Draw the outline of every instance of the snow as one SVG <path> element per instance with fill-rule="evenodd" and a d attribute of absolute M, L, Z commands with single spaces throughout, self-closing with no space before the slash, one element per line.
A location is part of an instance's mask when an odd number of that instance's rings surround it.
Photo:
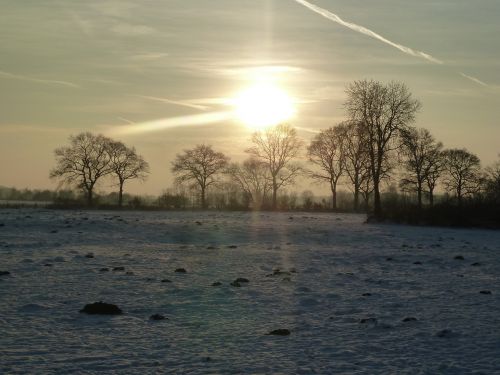
<path fill-rule="evenodd" d="M 500 231 L 468 230 L 364 224 L 362 215 L 294 213 L 151 212 L 57 211 L 29 209 L 0 209 L 0 271 L 10 271 L 10 275 L 0 276 L 0 374 L 46 373 L 100 373 L 131 374 L 145 373 L 220 374 L 500 374 Z M 117 304 L 125 313 L 118 316 L 93 316 L 79 313 L 85 304 L 100 301 Z M 290 329 L 290 336 L 266 335 L 276 329 Z M 236 288 L 229 284 L 240 276 L 250 280 Z M 169 319 L 154 322 L 149 316 L 160 313 Z M 186 273 L 173 272 L 178 268 L 186 268 Z M 111 270 L 122 265 L 125 271 Z M 410 316 L 418 320 L 402 322 Z M 222 286 L 211 286 L 218 280 Z"/>

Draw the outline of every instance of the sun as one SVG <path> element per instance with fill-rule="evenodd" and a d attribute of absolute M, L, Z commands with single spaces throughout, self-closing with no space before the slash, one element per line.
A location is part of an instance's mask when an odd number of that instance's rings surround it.
<path fill-rule="evenodd" d="M 293 117 L 295 113 L 294 101 L 286 92 L 275 85 L 268 83 L 260 83 L 249 87 L 241 92 L 234 100 L 235 114 L 238 119 L 247 126 L 255 130 L 261 130 L 276 125 Z"/>

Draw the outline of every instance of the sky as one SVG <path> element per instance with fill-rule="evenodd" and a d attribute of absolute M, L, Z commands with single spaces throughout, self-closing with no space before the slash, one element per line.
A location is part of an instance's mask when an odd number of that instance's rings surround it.
<path fill-rule="evenodd" d="M 53 149 L 67 143 L 68 135 L 89 131 L 110 135 L 137 149 L 151 165 L 151 175 L 147 182 L 131 184 L 129 192 L 144 194 L 158 194 L 173 182 L 170 164 L 176 154 L 197 144 L 207 143 L 238 161 L 244 159 L 252 131 L 235 118 L 211 115 L 228 112 L 228 100 L 263 77 L 269 78 L 295 99 L 297 112 L 290 122 L 307 142 L 318 130 L 334 125 L 344 118 L 345 85 L 355 80 L 367 78 L 387 82 L 393 80 L 404 82 L 423 105 L 414 125 L 427 128 L 447 147 L 465 147 L 480 157 L 484 165 L 492 163 L 500 152 L 500 6 L 499 0 L 424 0 L 418 1 L 396 0 L 176 0 L 0 0 L 0 186 L 55 188 L 58 184 L 48 178 L 49 170 L 55 165 Z M 131 124 L 141 126 L 158 120 L 179 125 L 154 131 L 125 134 L 120 130 Z"/>

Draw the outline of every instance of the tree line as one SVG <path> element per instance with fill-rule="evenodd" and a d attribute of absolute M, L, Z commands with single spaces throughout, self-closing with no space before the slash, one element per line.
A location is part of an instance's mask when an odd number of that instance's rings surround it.
<path fill-rule="evenodd" d="M 347 186 L 352 193 L 353 211 L 366 211 L 371 207 L 376 218 L 382 216 L 381 193 L 384 185 L 398 181 L 401 192 L 416 195 L 417 211 L 425 205 L 433 206 L 435 193 L 439 186 L 454 198 L 460 207 L 466 199 L 482 198 L 500 205 L 500 162 L 483 170 L 478 157 L 465 149 L 444 149 L 443 144 L 437 141 L 427 129 L 412 126 L 422 105 L 402 82 L 383 83 L 371 80 L 361 80 L 349 84 L 346 90 L 347 98 L 344 104 L 346 120 L 327 129 L 319 131 L 307 145 L 291 125 L 282 124 L 255 132 L 251 138 L 251 147 L 245 150 L 249 157 L 241 163 L 231 162 L 228 156 L 208 145 L 201 144 L 177 154 L 171 165 L 171 171 L 175 176 L 176 185 L 197 190 L 201 208 L 208 208 L 207 192 L 216 190 L 237 191 L 244 199 L 246 206 L 256 209 L 264 208 L 279 209 L 279 193 L 285 188 L 294 184 L 299 177 L 307 177 L 318 183 L 327 184 L 331 193 L 331 209 L 337 209 L 338 186 Z M 81 188 L 91 205 L 93 189 L 98 180 L 107 176 L 113 176 L 119 189 L 119 205 L 121 205 L 124 182 L 131 179 L 145 179 L 149 171 L 148 164 L 134 149 L 100 135 L 84 133 L 70 138 L 70 146 L 55 150 L 57 165 L 51 173 L 52 177 Z M 168 200 L 173 204 L 183 204 L 175 200 L 175 194 L 163 195 L 164 203 Z M 304 150 L 308 164 L 303 163 Z"/>
<path fill-rule="evenodd" d="M 118 204 L 121 208 L 123 201 L 123 194 L 125 182 L 132 179 L 146 179 L 149 172 L 149 165 L 141 155 L 137 154 L 135 148 L 128 147 L 121 142 L 113 140 L 102 135 L 95 135 L 89 132 L 86 132 L 70 137 L 70 145 L 55 149 L 56 166 L 50 173 L 50 178 L 59 180 L 61 185 L 68 185 L 76 187 L 84 193 L 89 206 L 93 204 L 94 189 L 98 181 L 104 178 L 111 178 L 118 188 Z"/>

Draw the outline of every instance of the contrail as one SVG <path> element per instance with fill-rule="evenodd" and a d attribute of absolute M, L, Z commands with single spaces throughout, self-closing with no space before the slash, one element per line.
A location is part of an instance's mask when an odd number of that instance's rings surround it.
<path fill-rule="evenodd" d="M 126 119 L 121 118 L 130 124 L 119 126 L 114 126 L 106 133 L 110 133 L 114 135 L 120 135 L 133 134 L 156 131 L 184 126 L 189 126 L 204 125 L 224 121 L 230 119 L 234 116 L 233 112 L 228 111 L 224 112 L 216 112 L 194 115 L 169 118 L 137 123 L 133 123 Z"/>
<path fill-rule="evenodd" d="M 396 43 L 365 27 L 343 20 L 337 15 L 325 9 L 311 3 L 305 0 L 293 0 L 296 2 L 306 7 L 312 11 L 330 20 L 350 29 L 376 39 L 393 47 L 401 51 L 406 54 L 416 57 L 421 58 L 436 64 L 444 64 L 442 61 L 424 52 L 415 50 L 409 47 Z M 482 86 L 488 86 L 488 84 L 472 76 L 460 72 L 459 74 L 463 77 L 472 81 Z"/>
<path fill-rule="evenodd" d="M 33 82 L 47 84 L 54 84 L 69 87 L 75 88 L 79 88 L 81 87 L 73 83 L 65 81 L 55 80 L 41 79 L 18 75 L 3 71 L 0 70 L 0 77 L 11 79 L 15 79 Z"/>
<path fill-rule="evenodd" d="M 474 77 L 461 72 L 460 71 L 460 75 L 480 85 L 485 86 L 489 86 L 484 82 L 482 81 L 477 78 Z"/>
<path fill-rule="evenodd" d="M 419 51 L 413 49 L 391 41 L 369 29 L 353 23 L 345 21 L 335 14 L 327 10 L 303 0 L 294 0 L 298 3 L 306 7 L 316 13 L 330 20 L 350 29 L 363 34 L 379 40 L 401 51 L 406 54 L 425 59 L 436 64 L 443 64 L 443 62 L 426 53 Z"/>
<path fill-rule="evenodd" d="M 209 109 L 209 107 L 192 103 L 188 101 L 178 101 L 165 98 L 156 97 L 150 96 L 138 95 L 138 97 L 150 100 L 162 102 L 164 103 L 176 105 L 183 106 L 199 110 L 205 110 Z"/>

